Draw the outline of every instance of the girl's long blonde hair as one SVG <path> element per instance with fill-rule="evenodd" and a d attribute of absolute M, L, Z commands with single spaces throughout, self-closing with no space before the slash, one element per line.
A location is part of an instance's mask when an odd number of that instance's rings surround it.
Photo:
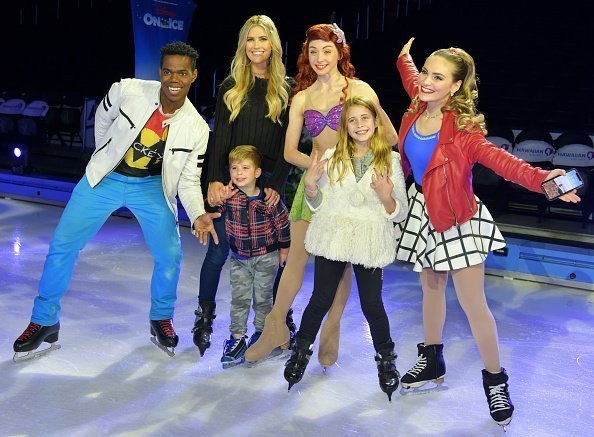
<path fill-rule="evenodd" d="M 231 63 L 229 77 L 233 79 L 235 85 L 226 92 L 222 99 L 230 112 L 230 122 L 235 120 L 246 101 L 248 92 L 253 88 L 255 81 L 251 68 L 251 62 L 247 56 L 246 51 L 247 36 L 252 27 L 259 26 L 264 29 L 270 41 L 272 50 L 268 66 L 269 76 L 266 97 L 268 112 L 266 116 L 274 122 L 280 122 L 280 116 L 288 105 L 291 90 L 286 81 L 286 70 L 282 60 L 283 52 L 279 34 L 273 21 L 267 15 L 254 15 L 245 22 L 239 33 L 237 48 L 235 55 Z"/>
<path fill-rule="evenodd" d="M 477 112 L 476 105 L 476 101 L 478 98 L 478 93 L 476 69 L 474 59 L 467 52 L 459 48 L 451 47 L 447 49 L 440 49 L 433 52 L 430 56 L 437 56 L 442 58 L 449 62 L 452 66 L 453 82 L 461 81 L 461 86 L 450 98 L 441 111 L 451 111 L 456 113 L 455 121 L 457 129 L 472 132 L 479 131 L 485 134 L 487 133 L 484 115 Z M 413 101 L 413 108 L 411 112 L 416 113 L 419 109 L 419 99 L 417 95 Z"/>
<path fill-rule="evenodd" d="M 330 159 L 328 169 L 328 176 L 331 183 L 337 182 L 341 183 L 347 173 L 348 169 L 354 170 L 351 158 L 354 156 L 356 149 L 356 144 L 349 134 L 347 129 L 349 109 L 354 106 L 361 106 L 369 110 L 373 116 L 377 124 L 375 131 L 370 140 L 370 149 L 373 155 L 372 166 L 381 172 L 387 167 L 388 175 L 392 175 L 391 160 L 391 156 L 392 148 L 389 144 L 385 136 L 384 129 L 376 107 L 369 98 L 361 96 L 355 96 L 346 100 L 342 109 L 339 125 L 338 135 L 339 139 L 334 153 Z M 337 177 L 335 181 L 333 179 L 336 173 Z"/>

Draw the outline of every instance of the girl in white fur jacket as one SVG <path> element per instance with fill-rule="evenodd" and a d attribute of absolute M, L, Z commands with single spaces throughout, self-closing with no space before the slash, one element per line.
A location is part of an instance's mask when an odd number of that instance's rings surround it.
<path fill-rule="evenodd" d="M 302 378 L 312 352 L 312 347 L 323 319 L 332 304 L 339 281 L 348 262 L 352 264 L 356 277 L 362 309 L 369 324 L 375 350 L 380 387 L 390 398 L 400 382 L 395 363 L 394 344 L 390 336 L 389 322 L 382 299 L 383 268 L 395 260 L 395 234 L 393 222 L 404 220 L 408 211 L 405 182 L 399 156 L 386 141 L 376 107 L 368 98 L 354 97 L 346 100 L 341 114 L 338 145 L 326 151 L 320 161 L 316 151 L 304 179 L 306 200 L 311 210 L 315 212 L 306 234 L 305 245 L 308 252 L 315 255 L 314 290 L 309 303 L 304 311 L 292 356 L 286 364 L 284 375 L 289 384 L 289 389 Z"/>

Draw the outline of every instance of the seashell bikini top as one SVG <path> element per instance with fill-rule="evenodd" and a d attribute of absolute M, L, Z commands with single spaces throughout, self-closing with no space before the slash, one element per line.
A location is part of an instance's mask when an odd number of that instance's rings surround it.
<path fill-rule="evenodd" d="M 324 129 L 327 126 L 336 131 L 338 130 L 339 122 L 343 104 L 339 103 L 328 111 L 326 115 L 315 109 L 311 109 L 304 111 L 304 122 L 306 128 L 312 137 L 318 136 Z"/>
<path fill-rule="evenodd" d="M 333 131 L 338 131 L 339 123 L 342 110 L 344 103 L 339 103 L 326 112 L 325 116 L 321 111 L 314 109 L 314 105 L 311 99 L 311 90 L 306 90 L 306 101 L 311 109 L 305 110 L 303 114 L 304 118 L 304 123 L 306 128 L 312 137 L 316 137 L 324 130 L 326 126 L 330 127 Z M 349 80 L 345 78 L 348 87 L 347 90 L 347 98 L 349 97 L 351 88 Z"/>

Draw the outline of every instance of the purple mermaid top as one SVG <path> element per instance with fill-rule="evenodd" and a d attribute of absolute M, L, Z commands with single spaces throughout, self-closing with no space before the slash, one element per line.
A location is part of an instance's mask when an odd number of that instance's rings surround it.
<path fill-rule="evenodd" d="M 327 126 L 336 131 L 338 130 L 338 126 L 343 105 L 344 104 L 340 103 L 329 110 L 327 114 L 325 115 L 314 109 L 304 111 L 304 122 L 306 128 L 312 137 L 318 136 L 323 130 Z"/>

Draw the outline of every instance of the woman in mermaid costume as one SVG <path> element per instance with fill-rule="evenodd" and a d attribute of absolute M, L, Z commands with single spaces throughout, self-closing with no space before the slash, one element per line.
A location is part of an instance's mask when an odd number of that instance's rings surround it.
<path fill-rule="evenodd" d="M 298 146 L 304 124 L 312 138 L 312 152 L 317 151 L 319 156 L 336 145 L 338 138 L 338 125 L 343 105 L 346 99 L 352 96 L 368 97 L 378 107 L 389 143 L 393 145 L 397 143 L 397 133 L 389 118 L 380 105 L 377 95 L 369 85 L 355 77 L 355 68 L 350 61 L 350 47 L 342 30 L 335 24 L 316 24 L 308 29 L 298 60 L 298 73 L 295 78 L 297 84 L 293 91 L 286 136 L 284 156 L 287 162 L 304 169 L 310 167 L 311 157 L 299 151 Z M 304 246 L 305 235 L 312 215 L 304 199 L 303 177 L 295 194 L 290 214 L 291 226 L 291 246 L 286 265 L 282 274 L 273 308 L 267 317 L 262 335 L 245 353 L 246 361 L 255 361 L 265 358 L 277 347 L 288 347 L 291 335 L 285 321 L 296 295 L 301 287 L 309 255 Z M 331 308 L 321 330 L 318 354 L 318 360 L 323 367 L 332 366 L 338 359 L 340 320 L 351 290 L 351 267 L 347 264 Z"/>

